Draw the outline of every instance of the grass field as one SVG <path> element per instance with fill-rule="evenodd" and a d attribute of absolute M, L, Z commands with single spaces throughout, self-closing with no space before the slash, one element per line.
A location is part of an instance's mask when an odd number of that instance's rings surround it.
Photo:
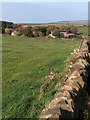
<path fill-rule="evenodd" d="M 81 33 L 81 35 L 88 36 L 88 27 L 84 26 L 86 27 L 82 27 L 78 28 L 78 33 Z"/>
<path fill-rule="evenodd" d="M 60 73 L 65 74 L 66 70 L 65 69 L 65 64 L 68 57 L 73 50 L 75 48 L 79 46 L 80 41 L 75 40 L 64 40 L 40 38 L 31 38 L 17 37 L 3 36 L 3 45 L 2 49 L 3 53 L 2 66 L 3 66 L 2 73 L 3 77 L 2 78 L 2 84 L 3 92 L 2 96 L 3 104 L 2 102 L 3 110 L 3 118 L 29 118 L 38 117 L 41 111 L 44 107 L 53 97 L 58 88 L 58 84 L 63 80 L 55 77 L 50 83 L 47 90 L 43 96 L 39 99 L 40 90 L 41 86 L 45 83 L 45 77 L 48 73 L 48 71 L 50 67 L 54 68 L 57 73 Z"/>

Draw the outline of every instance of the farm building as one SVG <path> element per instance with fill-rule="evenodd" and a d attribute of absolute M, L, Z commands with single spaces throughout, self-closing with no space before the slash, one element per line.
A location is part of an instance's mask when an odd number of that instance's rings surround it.
<path fill-rule="evenodd" d="M 75 34 L 73 33 L 61 32 L 60 33 L 60 38 L 71 38 L 75 37 Z"/>

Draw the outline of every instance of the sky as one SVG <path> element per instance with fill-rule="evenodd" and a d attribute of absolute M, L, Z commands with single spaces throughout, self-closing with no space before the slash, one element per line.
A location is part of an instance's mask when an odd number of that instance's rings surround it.
<path fill-rule="evenodd" d="M 47 23 L 52 22 L 65 21 L 82 20 L 87 20 L 88 18 L 88 2 L 73 2 L 75 1 L 71 2 L 42 2 L 38 1 L 40 2 L 35 2 L 35 0 L 33 0 L 33 2 L 29 1 L 31 2 L 24 2 L 26 1 L 20 2 L 22 1 L 14 2 L 10 2 L 10 0 L 9 1 L 9 2 L 4 0 L 4 2 L 2 2 L 2 20 L 6 21 L 10 21 L 16 23 Z"/>
<path fill-rule="evenodd" d="M 89 2 L 89 0 L 0 0 L 3 2 Z"/>

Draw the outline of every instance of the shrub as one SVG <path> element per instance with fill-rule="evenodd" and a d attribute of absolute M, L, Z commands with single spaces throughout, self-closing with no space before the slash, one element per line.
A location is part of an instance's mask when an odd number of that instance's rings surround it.
<path fill-rule="evenodd" d="M 21 26 L 19 27 L 18 28 L 19 35 L 23 35 L 25 33 L 25 29 L 27 28 L 25 28 Z"/>
<path fill-rule="evenodd" d="M 31 27 L 24 27 L 20 26 L 18 29 L 19 35 L 24 35 L 28 37 L 33 37 L 33 36 L 32 32 Z"/>
<path fill-rule="evenodd" d="M 1 34 L 5 33 L 5 29 L 0 27 L 0 34 Z"/>
<path fill-rule="evenodd" d="M 76 35 L 77 39 L 82 39 L 82 36 L 80 35 Z"/>
<path fill-rule="evenodd" d="M 32 31 L 32 33 L 34 37 L 38 37 L 39 36 L 39 32 L 37 30 L 33 30 L 35 31 Z"/>
<path fill-rule="evenodd" d="M 31 27 L 29 27 L 25 29 L 24 34 L 25 36 L 30 37 L 34 37 L 33 33 L 31 29 Z"/>
<path fill-rule="evenodd" d="M 11 29 L 7 28 L 5 29 L 5 33 L 10 35 L 12 31 Z"/>
<path fill-rule="evenodd" d="M 77 33 L 77 27 L 73 26 L 71 26 L 71 32 L 73 33 Z"/>
<path fill-rule="evenodd" d="M 52 35 L 54 35 L 54 36 L 59 38 L 60 37 L 60 33 L 59 29 L 56 29 L 52 31 Z"/>
<path fill-rule="evenodd" d="M 0 22 L 0 26 L 3 28 L 8 28 L 6 27 L 11 28 L 13 27 L 13 22 L 1 21 Z"/>
<path fill-rule="evenodd" d="M 39 34 L 40 37 L 45 37 L 46 34 L 40 31 Z"/>
<path fill-rule="evenodd" d="M 47 37 L 50 33 L 51 35 L 51 31 L 48 31 L 47 29 L 46 33 Z"/>
<path fill-rule="evenodd" d="M 3 27 L 2 30 L 2 34 L 5 33 L 5 29 Z M 0 29 L 0 31 L 1 31 L 1 30 Z"/>
<path fill-rule="evenodd" d="M 40 32 L 43 33 L 44 36 L 46 36 L 46 34 L 47 28 L 44 26 L 40 26 L 39 29 Z"/>
<path fill-rule="evenodd" d="M 47 31 L 53 31 L 55 28 L 55 26 L 51 25 L 53 26 L 48 26 Z"/>
<path fill-rule="evenodd" d="M 73 25 L 68 25 L 65 27 L 65 31 L 68 33 L 77 33 L 77 27 L 76 27 Z"/>

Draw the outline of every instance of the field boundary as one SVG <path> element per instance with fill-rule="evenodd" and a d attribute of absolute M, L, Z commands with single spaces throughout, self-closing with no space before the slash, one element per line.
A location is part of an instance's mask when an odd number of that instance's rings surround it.
<path fill-rule="evenodd" d="M 71 57 L 73 57 L 73 62 L 70 63 L 68 68 L 69 74 L 68 74 L 66 79 L 65 79 L 60 87 L 58 92 L 55 94 L 53 99 L 42 111 L 39 118 L 41 120 L 42 118 L 46 120 L 48 120 L 52 118 L 56 118 L 57 120 L 68 119 L 74 119 L 76 120 L 81 119 L 85 119 L 85 120 L 89 118 L 88 110 L 87 105 L 87 100 L 90 93 L 89 86 L 90 85 L 89 81 L 90 75 L 89 77 L 90 67 L 90 41 L 86 39 L 84 39 L 79 49 L 75 49 L 73 53 L 71 53 Z"/>

